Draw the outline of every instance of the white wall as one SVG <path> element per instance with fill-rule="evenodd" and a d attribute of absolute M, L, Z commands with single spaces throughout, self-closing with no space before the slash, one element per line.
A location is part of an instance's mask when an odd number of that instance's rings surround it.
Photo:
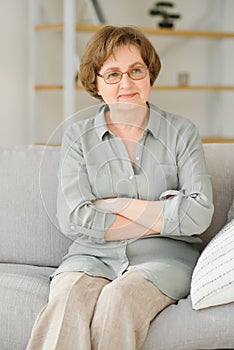
<path fill-rule="evenodd" d="M 30 117 L 29 107 L 30 103 L 29 82 L 29 19 L 28 0 L 0 0 L 0 30 L 1 54 L 0 75 L 1 115 L 0 144 L 28 143 L 30 139 Z M 150 37 L 162 58 L 163 68 L 158 80 L 158 84 L 165 84 L 176 83 L 178 73 L 182 71 L 189 72 L 191 84 L 208 84 L 213 83 L 234 84 L 234 72 L 232 68 L 234 55 L 234 39 L 223 40 L 191 39 L 163 37 Z M 151 95 L 151 101 L 164 109 L 187 116 L 196 123 L 202 136 L 219 136 L 234 137 L 233 100 L 234 92 L 164 92 L 154 91 Z M 234 0 L 195 0 L 175 0 L 175 12 L 182 13 L 182 19 L 177 22 L 176 27 L 183 29 L 189 28 L 234 31 L 234 24 L 232 15 L 234 11 Z M 109 24 L 131 24 L 143 26 L 156 26 L 157 18 L 148 16 L 148 11 L 155 2 L 151 0 L 119 0 L 116 7 L 116 0 L 100 0 Z M 62 57 L 61 51 L 62 41 L 61 33 L 57 32 L 49 33 L 39 33 L 41 49 L 39 53 L 39 70 L 38 83 L 61 83 L 62 75 L 61 63 Z M 45 142 L 62 119 L 62 94 L 58 92 L 40 92 L 38 96 L 41 121 L 38 132 L 37 142 Z M 33 0 L 42 3 L 40 21 L 54 23 L 62 20 L 62 0 Z M 77 20 L 88 23 L 92 20 L 85 4 L 85 0 L 77 0 Z M 78 92 L 76 98 L 76 110 L 98 103 L 84 92 Z M 85 44 L 90 35 L 78 33 L 77 38 L 77 51 L 81 56 Z"/>
<path fill-rule="evenodd" d="M 29 62 L 28 51 L 28 13 L 27 0 L 0 0 L 0 87 L 0 105 L 1 109 L 0 118 L 0 144 L 28 143 L 28 125 L 29 121 L 28 110 L 28 66 Z"/>

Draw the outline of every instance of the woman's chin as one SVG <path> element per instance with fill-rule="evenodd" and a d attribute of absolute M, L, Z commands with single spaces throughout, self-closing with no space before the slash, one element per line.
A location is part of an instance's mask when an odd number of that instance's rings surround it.
<path fill-rule="evenodd" d="M 144 105 L 139 103 L 126 101 L 117 101 L 119 102 L 110 104 L 110 108 L 115 110 L 124 111 L 130 111 L 141 108 L 146 108 L 147 106 L 146 102 Z"/>

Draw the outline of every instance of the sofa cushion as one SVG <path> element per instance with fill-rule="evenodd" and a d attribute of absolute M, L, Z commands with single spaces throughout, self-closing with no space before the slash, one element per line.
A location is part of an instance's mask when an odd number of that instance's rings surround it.
<path fill-rule="evenodd" d="M 216 305 L 234 302 L 234 219 L 226 225 L 224 227 L 210 242 L 202 253 L 196 265 L 192 276 L 191 289 L 191 296 L 193 308 L 197 310 Z"/>
<path fill-rule="evenodd" d="M 156 350 L 186 350 L 209 349 L 234 349 L 234 334 L 233 330 L 234 318 L 234 303 L 229 304 L 196 311 L 192 309 L 190 297 L 179 301 L 178 304 L 174 304 L 168 307 L 164 310 L 152 321 L 147 338 L 141 350 L 148 350 L 152 349 Z"/>
<path fill-rule="evenodd" d="M 59 157 L 59 148 L 54 147 L 34 146 L 10 146 L 0 148 L 0 262 L 6 262 L 50 266 L 57 266 L 60 264 L 62 257 L 66 254 L 70 241 L 62 235 L 58 228 L 55 215 L 56 205 L 57 181 L 57 173 Z"/>
<path fill-rule="evenodd" d="M 0 313 L 1 317 L 0 338 L 0 350 L 25 350 L 31 331 L 37 315 L 44 305 L 47 303 L 49 291 L 49 277 L 55 269 L 51 268 L 30 266 L 18 264 L 0 264 Z"/>

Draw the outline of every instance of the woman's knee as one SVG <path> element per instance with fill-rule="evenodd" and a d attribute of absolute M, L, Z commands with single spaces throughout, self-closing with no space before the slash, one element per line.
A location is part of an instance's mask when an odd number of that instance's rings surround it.
<path fill-rule="evenodd" d="M 107 307 L 114 309 L 117 309 L 117 312 L 120 308 L 126 307 L 132 304 L 133 302 L 131 295 L 131 291 L 134 286 L 132 285 L 131 276 L 126 274 L 126 276 L 122 276 L 113 281 L 104 287 L 99 297 L 98 301 L 98 305 L 103 305 L 103 304 Z"/>
<path fill-rule="evenodd" d="M 79 287 L 79 280 L 81 279 L 82 273 L 78 272 L 64 272 L 54 277 L 52 280 L 50 287 L 49 302 L 56 300 L 61 301 L 65 298 L 66 300 L 69 295 L 71 297 L 73 293 L 76 294 L 76 290 L 82 289 L 80 288 Z"/>
<path fill-rule="evenodd" d="M 99 297 L 99 301 L 104 301 L 106 304 L 108 300 L 109 300 L 113 302 L 114 301 L 117 303 L 121 303 L 124 298 L 124 296 L 126 297 L 125 289 L 123 285 L 118 284 L 114 284 L 113 282 L 108 285 L 104 287 Z"/>

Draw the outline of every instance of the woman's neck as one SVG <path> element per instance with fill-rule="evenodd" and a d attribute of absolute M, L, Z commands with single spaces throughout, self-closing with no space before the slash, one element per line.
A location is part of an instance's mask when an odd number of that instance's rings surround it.
<path fill-rule="evenodd" d="M 148 123 L 149 115 L 149 110 L 148 106 L 144 107 L 140 106 L 125 104 L 126 105 L 121 104 L 121 106 L 116 104 L 115 106 L 111 106 L 110 110 L 105 114 L 107 124 L 109 129 L 114 133 L 120 135 L 127 132 L 133 132 L 137 129 L 143 131 L 146 127 Z"/>

